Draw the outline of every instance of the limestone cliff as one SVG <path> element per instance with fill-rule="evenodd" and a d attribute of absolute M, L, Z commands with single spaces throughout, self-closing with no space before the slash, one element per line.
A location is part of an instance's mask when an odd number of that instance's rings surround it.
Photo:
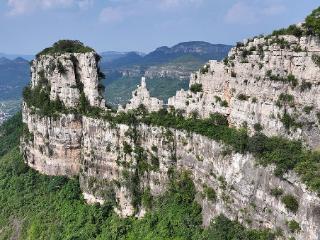
<path fill-rule="evenodd" d="M 260 37 L 244 41 L 231 50 L 224 62 L 211 61 L 191 77 L 189 91 L 180 90 L 174 98 L 169 99 L 169 105 L 182 110 L 188 115 L 194 113 L 204 118 L 213 113 L 218 112 L 228 116 L 229 124 L 236 127 L 247 126 L 253 133 L 257 128 L 269 136 L 279 135 L 294 139 L 303 139 L 311 148 L 318 149 L 320 142 L 319 117 L 320 108 L 319 93 L 320 66 L 315 59 L 319 58 L 320 42 L 319 37 L 297 37 L 290 35 L 279 35 L 281 36 Z M 201 86 L 200 91 L 191 91 L 193 86 Z"/>
<path fill-rule="evenodd" d="M 202 205 L 204 225 L 208 225 L 213 217 L 222 213 L 232 219 L 236 219 L 247 226 L 258 228 L 263 227 L 282 230 L 285 238 L 307 239 L 314 240 L 320 239 L 320 198 L 305 185 L 292 170 L 280 177 L 275 176 L 273 165 L 263 167 L 258 165 L 254 155 L 244 151 L 235 151 L 221 141 L 215 140 L 193 132 L 152 125 L 148 119 L 143 123 L 141 116 L 133 116 L 133 110 L 143 105 L 148 112 L 165 111 L 162 101 L 151 98 L 143 79 L 141 85 L 134 93 L 131 103 L 117 113 L 105 109 L 99 85 L 99 73 L 97 53 L 91 51 L 55 54 L 49 52 L 33 60 L 32 71 L 31 91 L 36 90 L 43 94 L 49 94 L 54 111 L 41 111 L 41 107 L 34 99 L 28 100 L 31 94 L 25 94 L 26 98 L 23 107 L 23 121 L 26 125 L 26 132 L 22 140 L 22 150 L 27 164 L 43 173 L 51 175 L 79 175 L 80 183 L 85 199 L 90 203 L 103 203 L 107 201 L 117 202 L 116 212 L 123 217 L 132 216 L 142 217 L 147 210 L 141 199 L 142 195 L 149 194 L 155 197 L 164 193 L 174 171 L 189 171 L 197 190 L 197 201 Z M 169 110 L 186 116 L 192 115 L 196 122 L 197 117 L 205 118 L 216 112 L 228 117 L 228 124 L 235 127 L 246 126 L 252 134 L 256 131 L 261 131 L 268 135 L 280 135 L 288 138 L 303 139 L 310 147 L 317 148 L 319 144 L 318 112 L 318 80 L 320 69 L 315 60 L 320 46 L 318 39 L 313 37 L 272 36 L 267 38 L 256 38 L 241 44 L 231 50 L 228 58 L 223 62 L 211 61 L 198 72 L 192 75 L 189 91 L 181 91 L 169 101 Z M 294 205 L 289 207 L 283 199 L 285 195 Z M 290 226 L 290 222 L 300 226 L 293 230 Z"/>
<path fill-rule="evenodd" d="M 125 107 L 126 108 L 122 108 L 122 106 L 119 106 L 119 111 L 129 111 L 134 109 L 138 109 L 142 104 L 148 111 L 155 112 L 161 110 L 163 107 L 163 101 L 153 97 L 151 97 L 149 92 L 147 88 L 146 89 L 146 84 L 145 77 L 142 77 L 141 81 L 141 85 L 132 93 L 132 98 L 129 102 Z"/>
<path fill-rule="evenodd" d="M 33 88 L 41 84 L 44 80 L 49 83 L 51 88 L 50 95 L 50 99 L 53 100 L 60 99 L 66 107 L 77 107 L 79 102 L 82 88 L 91 106 L 104 107 L 104 100 L 99 93 L 98 87 L 99 83 L 98 74 L 98 70 L 97 53 L 93 52 L 89 52 L 87 53 L 67 53 L 51 55 L 40 55 L 37 59 L 33 60 L 31 70 L 32 77 L 31 78 L 31 85 Z"/>

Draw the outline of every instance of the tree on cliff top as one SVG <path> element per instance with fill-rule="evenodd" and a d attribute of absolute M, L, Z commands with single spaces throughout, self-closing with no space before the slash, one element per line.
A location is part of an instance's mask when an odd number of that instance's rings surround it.
<path fill-rule="evenodd" d="M 313 35 L 315 35 L 320 36 L 320 7 L 316 8 L 318 9 L 313 10 L 313 12 L 308 16 L 307 17 L 305 21 L 305 25 L 307 29 L 308 34 Z"/>
<path fill-rule="evenodd" d="M 54 43 L 52 47 L 46 48 L 40 52 L 36 55 L 37 58 L 41 56 L 42 55 L 49 54 L 53 54 L 60 53 L 58 54 L 67 53 L 80 53 L 95 52 L 95 50 L 87 46 L 86 46 L 81 42 L 77 40 L 59 40 L 58 42 Z"/>

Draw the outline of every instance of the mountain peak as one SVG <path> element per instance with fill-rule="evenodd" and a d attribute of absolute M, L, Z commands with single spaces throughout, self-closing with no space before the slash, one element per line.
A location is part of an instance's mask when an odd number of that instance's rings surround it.
<path fill-rule="evenodd" d="M 4 64 L 9 63 L 12 61 L 5 57 L 0 57 L 0 64 Z"/>

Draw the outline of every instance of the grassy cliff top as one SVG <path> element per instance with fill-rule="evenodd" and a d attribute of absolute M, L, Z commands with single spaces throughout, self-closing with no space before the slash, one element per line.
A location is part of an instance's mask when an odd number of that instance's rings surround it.
<path fill-rule="evenodd" d="M 52 45 L 52 47 L 46 48 L 40 52 L 36 55 L 37 58 L 43 55 L 48 55 L 68 53 L 80 53 L 95 52 L 95 50 L 87 46 L 86 46 L 81 42 L 77 40 L 60 40 Z"/>

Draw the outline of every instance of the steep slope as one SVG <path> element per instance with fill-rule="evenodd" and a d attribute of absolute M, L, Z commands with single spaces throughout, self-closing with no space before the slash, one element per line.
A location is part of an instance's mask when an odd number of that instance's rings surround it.
<path fill-rule="evenodd" d="M 79 175 L 80 187 L 87 202 L 103 204 L 114 201 L 113 209 L 120 217 L 147 217 L 152 199 L 161 199 L 170 188 L 172 181 L 177 181 L 177 176 L 186 175 L 190 181 L 181 185 L 194 185 L 194 199 L 202 208 L 201 214 L 203 226 L 209 226 L 211 220 L 222 214 L 231 219 L 236 219 L 246 226 L 258 229 L 269 228 L 280 233 L 278 237 L 316 240 L 320 237 L 319 153 L 307 150 L 306 145 L 313 146 L 314 142 L 304 138 L 304 144 L 288 139 L 296 137 L 289 132 L 275 131 L 262 132 L 264 128 L 263 121 L 257 125 L 237 123 L 242 116 L 248 119 L 253 115 L 251 109 L 243 107 L 248 98 L 244 89 L 255 95 L 252 103 L 271 104 L 271 108 L 258 113 L 261 119 L 277 107 L 285 114 L 290 113 L 292 97 L 280 97 L 286 102 L 273 103 L 275 97 L 294 94 L 297 87 L 305 85 L 302 80 L 316 82 L 318 71 L 314 62 L 317 58 L 318 37 L 309 33 L 307 26 L 297 27 L 304 35 L 299 37 L 284 35 L 255 38 L 238 46 L 230 51 L 229 57 L 223 62 L 212 61 L 192 77 L 189 91 L 178 92 L 167 107 L 149 94 L 144 80 L 134 93 L 130 104 L 116 112 L 104 107 L 99 79 L 98 57 L 94 51 L 78 42 L 68 42 L 68 52 L 61 48 L 59 42 L 40 54 L 32 66 L 32 85 L 25 93 L 23 113 L 25 128 L 21 147 L 26 163 L 44 174 L 71 176 Z M 295 111 L 305 108 L 303 98 L 316 98 L 317 86 L 311 84 L 314 94 L 295 94 L 298 99 Z M 264 81 L 258 81 L 257 76 L 265 76 Z M 297 57 L 292 48 L 300 50 Z M 179 195 L 180 204 L 186 197 Z M 301 128 L 298 133 L 310 130 Z M 65 86 L 63 91 L 59 91 L 59 86 Z M 294 65 L 296 56 L 299 63 Z M 56 63 L 51 67 L 50 60 Z M 32 94 L 35 90 L 40 94 Z"/>

